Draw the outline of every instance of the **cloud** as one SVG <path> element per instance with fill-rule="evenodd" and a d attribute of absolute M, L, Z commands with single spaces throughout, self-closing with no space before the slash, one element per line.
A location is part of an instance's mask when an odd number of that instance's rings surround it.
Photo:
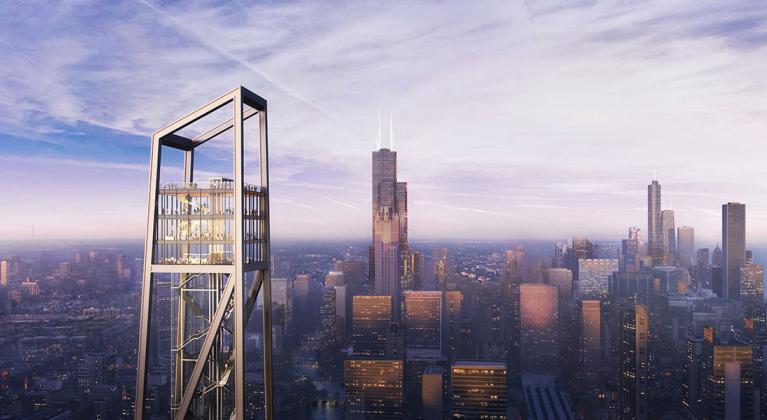
<path fill-rule="evenodd" d="M 0 128 L 13 141 L 0 138 L 0 155 L 48 160 L 53 181 L 59 169 L 83 160 L 94 169 L 135 172 L 135 191 L 145 188 L 144 166 L 122 161 L 125 147 L 148 158 L 147 134 L 240 84 L 269 99 L 271 182 L 275 200 L 304 201 L 318 191 L 331 191 L 309 209 L 293 205 L 290 215 L 305 221 L 321 213 L 330 223 L 368 234 L 369 216 L 343 220 L 332 212 L 339 206 L 367 210 L 370 180 L 370 153 L 377 136 L 377 109 L 394 114 L 400 179 L 409 181 L 411 231 L 424 236 L 441 235 L 448 218 L 435 213 L 463 208 L 463 213 L 513 215 L 524 222 L 500 224 L 477 218 L 465 235 L 521 235 L 558 237 L 576 234 L 609 235 L 646 222 L 633 207 L 644 207 L 646 186 L 656 167 L 665 192 L 672 193 L 679 223 L 699 227 L 699 237 L 717 238 L 719 227 L 708 219 L 723 201 L 738 200 L 763 209 L 762 150 L 767 127 L 767 12 L 759 2 L 737 1 L 628 2 L 616 1 L 489 1 L 480 8 L 465 2 L 328 3 L 303 1 L 246 4 L 239 2 L 143 2 L 116 1 L 108 8 L 66 4 L 50 7 L 44 2 L 4 2 L 0 4 Z M 92 157 L 77 147 L 97 135 L 73 135 L 90 126 L 104 127 L 129 136 L 98 138 L 106 156 Z M 275 228 L 298 236 L 314 227 L 286 221 Z M 767 239 L 767 228 L 755 227 L 748 237 Z M 557 222 L 542 221 L 537 208 L 556 215 Z M 211 143 L 211 162 L 227 155 Z M 421 204 L 448 202 L 452 208 Z"/>

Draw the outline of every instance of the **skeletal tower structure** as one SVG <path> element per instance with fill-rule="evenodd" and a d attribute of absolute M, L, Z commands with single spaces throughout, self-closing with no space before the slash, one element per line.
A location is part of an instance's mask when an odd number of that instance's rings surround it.
<path fill-rule="evenodd" d="M 153 311 L 153 298 L 159 278 L 171 283 L 171 413 L 173 418 L 244 419 L 256 405 L 266 419 L 272 419 L 271 316 L 268 165 L 266 100 L 242 87 L 238 87 L 154 133 L 152 137 L 148 210 L 138 355 L 135 419 L 142 420 L 148 389 L 149 354 Z M 198 182 L 194 176 L 195 151 L 208 141 L 223 135 L 232 135 L 233 178 L 211 178 L 208 183 Z M 260 393 L 249 388 L 246 396 L 246 366 L 253 366 L 259 355 L 246 348 L 245 331 L 259 293 L 263 293 L 263 367 L 258 365 L 256 371 L 263 376 L 263 401 L 252 401 L 252 395 Z M 252 116 L 257 123 L 258 183 L 245 184 L 245 133 L 246 123 Z M 161 154 L 175 148 L 183 153 L 183 182 L 161 184 Z M 233 110 L 219 124 L 197 135 L 186 134 L 198 124 L 228 111 Z M 157 394 L 156 399 L 168 398 Z"/>

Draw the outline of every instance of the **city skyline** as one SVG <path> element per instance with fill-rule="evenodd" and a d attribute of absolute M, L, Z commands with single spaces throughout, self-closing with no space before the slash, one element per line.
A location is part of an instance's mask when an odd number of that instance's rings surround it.
<path fill-rule="evenodd" d="M 7 189 L 14 199 L 0 209 L 2 239 L 142 238 L 149 134 L 170 118 L 191 111 L 199 97 L 209 97 L 241 83 L 263 94 L 272 103 L 273 235 L 276 239 L 365 239 L 370 229 L 369 157 L 378 140 L 378 110 L 393 117 L 395 150 L 400 152 L 399 175 L 408 181 L 410 239 L 558 239 L 584 236 L 595 239 L 621 240 L 629 226 L 639 226 L 646 241 L 646 184 L 657 178 L 663 186 L 663 209 L 674 209 L 676 226 L 693 226 L 697 243 L 713 245 L 721 239 L 721 205 L 733 201 L 747 204 L 748 245 L 767 243 L 767 201 L 760 180 L 759 146 L 767 131 L 765 115 L 765 10 L 753 3 L 646 3 L 640 6 L 604 2 L 573 5 L 490 3 L 480 11 L 460 3 L 371 5 L 345 4 L 332 9 L 308 2 L 259 5 L 164 4 L 149 2 L 118 3 L 108 11 L 66 6 L 40 14 L 21 4 L 0 5 L 0 49 L 5 55 L 0 72 L 8 83 L 0 87 L 0 176 L 14 180 Z M 216 165 L 224 151 L 216 148 L 200 162 L 214 176 L 230 170 Z M 162 91 L 180 98 L 172 104 L 161 100 Z M 383 146 L 388 146 L 389 124 L 383 122 Z M 225 61 L 227 70 L 212 69 L 211 62 Z M 226 24 L 234 14 L 241 18 L 241 26 Z M 107 94 L 120 88 L 119 101 Z"/>

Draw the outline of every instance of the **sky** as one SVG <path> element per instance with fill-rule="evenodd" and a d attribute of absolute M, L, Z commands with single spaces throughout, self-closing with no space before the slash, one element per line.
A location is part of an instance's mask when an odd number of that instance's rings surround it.
<path fill-rule="evenodd" d="M 381 110 L 383 145 L 390 145 L 389 116 L 393 119 L 399 178 L 409 183 L 409 231 L 411 239 L 563 239 L 581 235 L 600 240 L 626 237 L 629 225 L 646 230 L 647 184 L 656 177 L 663 187 L 663 207 L 675 210 L 676 225 L 694 226 L 699 244 L 714 244 L 721 236 L 721 204 L 729 201 L 746 202 L 748 243 L 767 243 L 767 185 L 764 181 L 767 144 L 767 8 L 763 1 L 509 1 L 383 2 L 361 1 L 219 2 L 142 0 L 122 2 L 77 1 L 57 3 L 5 0 L 0 5 L 0 177 L 6 181 L 0 213 L 0 239 L 142 238 L 146 215 L 150 133 L 237 86 L 243 85 L 269 101 L 272 238 L 358 239 L 370 236 L 370 169 Z M 213 175 L 225 161 L 226 147 L 212 145 L 204 161 Z"/>

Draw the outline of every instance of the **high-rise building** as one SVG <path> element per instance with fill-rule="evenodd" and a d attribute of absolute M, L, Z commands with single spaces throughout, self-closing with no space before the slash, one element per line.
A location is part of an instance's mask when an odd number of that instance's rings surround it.
<path fill-rule="evenodd" d="M 450 387 L 451 401 L 451 418 L 484 419 L 507 419 L 507 370 L 505 362 L 479 361 L 455 361 L 451 368 L 451 383 Z"/>
<path fill-rule="evenodd" d="M 351 296 L 348 285 L 334 286 L 336 299 L 335 305 L 336 311 L 336 324 L 337 338 L 339 342 L 344 343 L 351 332 Z"/>
<path fill-rule="evenodd" d="M 740 278 L 741 290 L 740 294 L 741 302 L 752 305 L 764 303 L 764 266 L 756 264 L 745 264 L 740 271 Z"/>
<path fill-rule="evenodd" d="M 320 321 L 320 350 L 325 351 L 334 348 L 338 334 L 336 327 L 336 291 L 334 287 L 328 286 L 323 286 L 321 292 Z"/>
<path fill-rule="evenodd" d="M 579 261 L 579 273 L 576 294 L 577 299 L 595 299 L 606 298 L 608 294 L 609 276 L 613 273 L 618 271 L 618 259 L 583 259 Z"/>
<path fill-rule="evenodd" d="M 622 240 L 622 244 L 620 258 L 620 271 L 625 272 L 635 272 L 641 270 L 640 233 L 639 227 L 629 227 L 629 238 Z"/>
<path fill-rule="evenodd" d="M 392 313 L 391 296 L 354 296 L 352 307 L 352 323 L 353 357 L 387 357 L 390 353 L 391 342 L 390 337 L 390 330 L 392 322 Z"/>
<path fill-rule="evenodd" d="M 521 366 L 524 373 L 559 373 L 559 334 L 558 291 L 555 286 L 540 284 L 521 284 L 520 289 L 521 352 Z"/>
<path fill-rule="evenodd" d="M 722 205 L 722 257 L 723 279 L 725 287 L 725 297 L 732 300 L 740 300 L 740 268 L 745 264 L 746 254 L 746 231 L 745 204 L 731 202 Z"/>
<path fill-rule="evenodd" d="M 663 229 L 661 211 L 661 186 L 656 179 L 648 186 L 648 243 L 649 253 L 653 260 L 653 264 L 660 264 L 664 253 L 663 244 Z"/>
<path fill-rule="evenodd" d="M 443 292 L 437 291 L 408 291 L 404 293 L 405 305 L 405 347 L 408 357 L 429 358 L 439 358 L 442 354 L 442 301 Z"/>
<path fill-rule="evenodd" d="M 367 276 L 368 267 L 364 261 L 358 260 L 345 260 L 341 262 L 341 271 L 343 272 L 345 285 L 349 286 L 350 295 L 354 295 L 360 294 L 363 290 L 363 285 Z"/>
<path fill-rule="evenodd" d="M 7 287 L 9 278 L 9 263 L 7 260 L 4 260 L 0 261 L 0 286 L 3 287 Z"/>
<path fill-rule="evenodd" d="M 520 299 L 520 286 L 522 283 L 522 278 L 519 272 L 515 251 L 509 250 L 506 255 L 501 295 L 505 302 L 505 306 L 507 313 L 509 331 L 508 336 L 507 363 L 509 370 L 510 383 L 518 387 L 521 383 L 521 349 L 522 341 Z"/>
<path fill-rule="evenodd" d="M 421 392 L 423 412 L 423 420 L 441 420 L 445 417 L 444 396 L 444 385 L 445 381 L 444 374 L 444 368 L 434 365 L 427 366 L 422 375 L 422 385 Z"/>
<path fill-rule="evenodd" d="M 573 297 L 573 276 L 572 271 L 566 268 L 550 268 L 546 270 L 543 283 L 558 287 L 559 304 L 572 301 Z"/>
<path fill-rule="evenodd" d="M 338 286 L 342 286 L 346 284 L 343 271 L 330 271 L 325 277 L 325 286 L 332 287 Z"/>
<path fill-rule="evenodd" d="M 434 248 L 433 253 L 434 277 L 435 289 L 440 291 L 445 290 L 447 282 L 448 282 L 452 274 L 453 270 L 452 262 L 450 258 L 449 251 L 447 248 Z"/>
<path fill-rule="evenodd" d="M 303 316 L 308 312 L 308 305 L 310 282 L 309 274 L 296 274 L 293 289 L 294 306 L 297 313 Z"/>
<path fill-rule="evenodd" d="M 715 248 L 712 253 L 711 261 L 711 265 L 721 267 L 723 266 L 723 254 L 722 250 L 719 245 L 718 242 Z"/>
<path fill-rule="evenodd" d="M 374 227 L 375 267 L 375 273 L 374 290 L 376 295 L 389 295 L 392 299 L 394 319 L 398 318 L 400 305 L 400 279 L 399 262 L 400 254 L 399 231 L 399 219 L 390 207 L 382 207 L 376 215 Z"/>
<path fill-rule="evenodd" d="M 587 238 L 581 237 L 574 237 L 572 241 L 572 245 L 569 256 L 569 267 L 573 272 L 575 279 L 579 278 L 579 261 L 582 259 L 592 259 L 596 257 L 594 246 Z"/>
<path fill-rule="evenodd" d="M 662 210 L 661 215 L 663 236 L 662 238 L 664 254 L 664 264 L 672 264 L 675 262 L 677 246 L 676 237 L 676 232 L 674 216 L 674 210 Z"/>
<path fill-rule="evenodd" d="M 396 279 L 398 284 L 405 262 L 409 257 L 407 210 L 407 183 L 397 181 L 397 153 L 387 148 L 380 148 L 379 150 L 372 152 L 372 189 L 373 251 L 371 255 L 373 261 L 371 265 L 373 271 L 370 276 L 376 284 L 376 291 L 379 280 L 386 281 L 390 280 L 390 262 L 387 258 L 386 264 L 382 264 L 377 261 L 379 256 L 391 254 L 392 250 L 388 248 L 385 252 L 379 251 L 378 246 L 389 247 L 388 243 L 396 243 L 397 247 L 394 259 L 396 268 Z M 383 244 L 379 242 L 379 237 L 390 237 L 389 241 Z M 380 278 L 378 271 L 381 267 L 387 270 Z M 400 300 L 392 294 L 396 304 Z M 386 231 L 386 233 L 379 233 L 379 229 Z M 383 218 L 384 224 L 378 221 Z"/>
<path fill-rule="evenodd" d="M 557 242 L 555 245 L 554 254 L 552 258 L 552 268 L 562 268 L 566 267 L 567 261 L 568 249 L 568 245 L 566 240 L 562 242 Z"/>
<path fill-rule="evenodd" d="M 403 377 L 403 364 L 402 360 L 368 359 L 346 359 L 344 363 L 344 375 L 345 409 L 349 418 L 381 419 L 402 419 L 404 414 L 403 407 L 404 394 Z"/>
<path fill-rule="evenodd" d="M 584 300 L 579 302 L 580 326 L 580 349 L 579 347 L 580 362 L 583 372 L 592 373 L 600 366 L 601 358 L 601 302 L 598 300 Z"/>
<path fill-rule="evenodd" d="M 445 294 L 446 305 L 445 303 L 445 323 L 443 344 L 445 355 L 451 361 L 456 358 L 461 331 L 462 311 L 462 306 L 463 294 L 459 291 L 447 291 Z"/>
<path fill-rule="evenodd" d="M 618 420 L 636 419 L 640 420 L 648 418 L 648 379 L 649 371 L 648 356 L 649 312 L 647 305 L 633 304 L 626 304 L 619 309 L 619 319 L 618 350 L 620 359 L 619 364 L 619 373 Z"/>
<path fill-rule="evenodd" d="M 273 321 L 273 325 L 281 325 L 286 332 L 292 327 L 293 320 L 292 319 L 293 314 L 292 301 L 293 282 L 287 278 L 272 278 L 272 309 L 275 316 Z"/>
<path fill-rule="evenodd" d="M 677 253 L 679 260 L 683 267 L 690 269 L 692 266 L 692 261 L 694 253 L 694 228 L 687 226 L 680 226 L 677 230 Z"/>
<path fill-rule="evenodd" d="M 696 262 L 697 264 L 695 272 L 695 281 L 697 286 L 700 287 L 711 288 L 710 269 L 710 261 L 709 248 L 702 248 L 697 250 L 696 255 Z"/>
<path fill-rule="evenodd" d="M 79 392 L 87 394 L 92 393 L 98 386 L 109 385 L 113 385 L 115 380 L 117 367 L 115 363 L 116 359 L 114 354 L 106 353 L 89 352 L 84 354 L 78 364 L 78 377 L 77 377 Z"/>
<path fill-rule="evenodd" d="M 403 277 L 402 290 L 423 290 L 423 280 L 424 274 L 423 270 L 424 260 L 422 253 L 418 251 L 413 251 L 410 255 L 405 268 Z"/>
<path fill-rule="evenodd" d="M 707 420 L 720 419 L 755 419 L 756 409 L 754 398 L 753 355 L 751 346 L 733 339 L 718 337 L 713 327 L 707 326 L 704 330 L 704 338 L 701 351 L 702 369 L 700 382 L 701 388 L 700 392 L 702 400 L 700 418 Z"/>

